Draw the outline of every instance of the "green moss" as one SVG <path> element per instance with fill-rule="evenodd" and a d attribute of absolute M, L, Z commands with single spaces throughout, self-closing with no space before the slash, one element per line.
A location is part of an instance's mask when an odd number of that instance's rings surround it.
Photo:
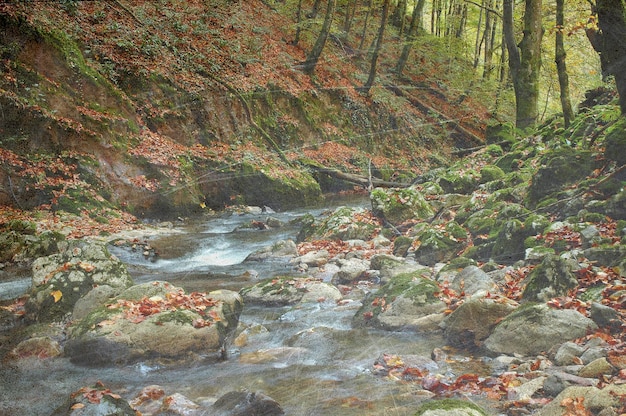
<path fill-rule="evenodd" d="M 176 310 L 163 312 L 158 315 L 158 318 L 155 324 L 159 324 L 169 322 L 178 323 L 182 325 L 192 325 L 194 320 L 194 313 L 186 310 L 178 309 Z"/>
<path fill-rule="evenodd" d="M 483 184 L 489 182 L 499 179 L 503 178 L 505 176 L 505 172 L 499 167 L 494 165 L 487 165 L 482 168 L 480 172 L 480 178 L 479 183 Z"/>

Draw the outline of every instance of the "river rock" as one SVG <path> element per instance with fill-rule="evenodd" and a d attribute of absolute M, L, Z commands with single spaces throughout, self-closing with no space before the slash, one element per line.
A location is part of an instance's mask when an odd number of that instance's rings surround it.
<path fill-rule="evenodd" d="M 523 292 L 522 297 L 524 300 L 531 301 L 546 302 L 555 297 L 564 296 L 573 288 L 578 285 L 578 281 L 572 270 L 574 266 L 571 261 L 555 255 L 547 255 L 543 260 L 541 264 L 534 269 L 530 274 Z"/>
<path fill-rule="evenodd" d="M 323 249 L 321 250 L 316 250 L 310 251 L 301 256 L 295 258 L 291 260 L 291 263 L 309 266 L 312 267 L 319 267 L 324 265 L 328 263 L 329 257 L 329 252 Z"/>
<path fill-rule="evenodd" d="M 337 264 L 340 266 L 340 270 L 332 277 L 332 283 L 337 284 L 344 284 L 351 283 L 357 280 L 370 268 L 370 261 L 354 258 L 349 259 L 341 259 L 337 260 Z"/>
<path fill-rule="evenodd" d="M 293 305 L 300 302 L 305 302 L 330 300 L 335 301 L 341 299 L 341 293 L 335 286 L 323 282 L 319 279 L 308 277 L 302 277 L 282 276 L 280 277 L 267 279 L 251 287 L 242 289 L 240 293 L 246 303 L 252 304 L 272 306 L 278 306 Z"/>
<path fill-rule="evenodd" d="M 441 324 L 446 339 L 451 345 L 466 348 L 471 348 L 480 346 L 484 340 L 488 337 L 495 326 L 506 316 L 513 312 L 517 306 L 516 303 L 505 298 L 479 298 L 477 299 L 469 299 L 462 304 L 449 315 L 444 320 Z"/>
<path fill-rule="evenodd" d="M 132 287 L 114 299 L 109 305 L 98 308 L 79 321 L 71 325 L 69 330 L 70 338 L 65 347 L 65 353 L 72 362 L 80 365 L 93 366 L 128 363 L 139 359 L 156 357 L 179 359 L 189 354 L 210 354 L 220 352 L 227 338 L 235 331 L 243 304 L 240 296 L 235 292 L 224 290 L 206 293 L 197 293 L 185 294 L 183 290 L 175 287 L 166 282 L 155 282 Z M 139 297 L 143 290 L 147 294 Z"/>
<path fill-rule="evenodd" d="M 284 412 L 278 402 L 277 402 L 270 397 L 260 392 L 250 392 L 246 390 L 240 391 L 232 391 L 223 395 L 213 405 L 211 409 L 211 415 L 218 416 L 248 416 L 252 415 L 275 416 L 284 415 Z"/>
<path fill-rule="evenodd" d="M 371 238 L 375 230 L 379 229 L 380 227 L 375 218 L 373 218 L 370 212 L 363 208 L 353 207 L 339 207 L 329 216 L 320 222 L 316 222 L 308 227 L 308 229 L 304 234 L 307 239 L 324 240 L 348 240 L 357 239 L 367 241 Z"/>
<path fill-rule="evenodd" d="M 446 304 L 435 295 L 441 290 L 434 281 L 422 278 L 419 272 L 401 274 L 394 277 L 377 292 L 371 293 L 364 299 L 362 307 L 358 310 L 352 321 L 353 326 L 358 327 L 370 325 L 389 330 L 411 329 L 416 330 L 429 330 L 436 329 L 443 318 L 442 312 L 446 309 Z"/>
<path fill-rule="evenodd" d="M 370 258 L 370 269 L 380 271 L 379 276 L 383 284 L 387 283 L 392 278 L 400 274 L 419 272 L 422 277 L 429 277 L 431 273 L 430 268 L 410 260 L 392 255 L 384 254 L 376 254 Z"/>
<path fill-rule="evenodd" d="M 262 261 L 274 258 L 294 257 L 298 255 L 297 247 L 294 241 L 289 239 L 290 240 L 282 240 L 268 246 L 262 248 L 248 255 L 244 261 Z"/>
<path fill-rule="evenodd" d="M 564 366 L 574 364 L 578 362 L 580 357 L 584 353 L 584 348 L 580 345 L 573 342 L 565 342 L 558 348 L 555 354 L 554 359 L 555 363 L 560 366 Z"/>
<path fill-rule="evenodd" d="M 428 401 L 420 405 L 415 414 L 415 416 L 485 416 L 488 414 L 480 407 L 469 401 L 447 398 L 445 399 L 441 399 Z"/>
<path fill-rule="evenodd" d="M 109 286 L 112 290 L 109 294 L 117 294 L 134 284 L 124 264 L 108 252 L 104 244 L 80 240 L 71 242 L 63 252 L 36 259 L 32 266 L 33 275 L 30 298 L 26 306 L 28 319 L 48 322 L 62 320 L 70 314 L 80 299 L 99 286 Z M 91 305 L 84 305 L 82 309 L 98 306 L 95 299 L 102 300 L 99 296 L 93 296 Z"/>
<path fill-rule="evenodd" d="M 464 228 L 453 221 L 449 221 L 444 227 L 436 226 L 428 226 L 416 232 L 416 241 L 419 241 L 414 254 L 417 262 L 429 266 L 433 266 L 437 263 L 447 262 L 457 257 L 459 252 L 466 247 L 468 235 Z"/>
<path fill-rule="evenodd" d="M 464 292 L 467 296 L 471 296 L 479 291 L 492 292 L 497 288 L 494 282 L 489 275 L 479 268 L 473 265 L 470 265 L 461 270 L 461 272 L 457 273 L 450 284 L 450 287 L 458 293 Z"/>
<path fill-rule="evenodd" d="M 545 304 L 530 304 L 519 308 L 508 316 L 499 324 L 485 341 L 485 347 L 495 353 L 533 355 L 548 351 L 555 346 L 560 344 L 586 335 L 588 330 L 598 329 L 593 321 L 576 311 L 567 309 L 563 310 L 552 309 Z"/>
<path fill-rule="evenodd" d="M 594 360 L 589 363 L 582 368 L 577 374 L 581 377 L 590 378 L 594 378 L 599 377 L 603 375 L 609 375 L 615 372 L 615 368 L 609 363 L 605 357 L 601 357 Z"/>
<path fill-rule="evenodd" d="M 434 212 L 422 194 L 416 188 L 410 187 L 408 188 L 375 188 L 370 194 L 370 198 L 374 215 L 381 217 L 393 225 L 397 225 L 409 220 L 422 219 L 427 219 L 433 216 Z"/>
<path fill-rule="evenodd" d="M 104 386 L 101 382 L 97 382 L 93 387 L 84 387 L 71 394 L 69 398 L 49 416 L 81 416 L 85 415 L 102 416 L 136 416 L 135 410 L 124 400 L 120 396 Z"/>
<path fill-rule="evenodd" d="M 575 401 L 586 409 L 591 414 L 599 415 L 600 414 L 615 415 L 622 404 L 620 398 L 626 395 L 626 385 L 615 385 L 611 384 L 601 389 L 592 386 L 588 387 L 574 386 L 568 387 L 560 393 L 551 402 L 547 404 L 536 413 L 539 416 L 569 416 L 576 413 L 573 407 L 568 408 L 566 404 Z"/>
<path fill-rule="evenodd" d="M 603 327 L 608 327 L 621 328 L 621 322 L 619 312 L 615 309 L 597 302 L 592 302 L 590 310 L 590 317 L 598 326 Z"/>
<path fill-rule="evenodd" d="M 46 336 L 35 337 L 30 338 L 20 342 L 16 347 L 12 349 L 7 358 L 12 359 L 21 359 L 29 357 L 34 357 L 41 359 L 56 357 L 62 354 L 62 349 L 58 341 Z"/>

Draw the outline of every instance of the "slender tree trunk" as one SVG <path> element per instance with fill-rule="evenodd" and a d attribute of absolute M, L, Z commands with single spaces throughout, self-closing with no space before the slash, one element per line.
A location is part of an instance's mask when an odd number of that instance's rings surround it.
<path fill-rule="evenodd" d="M 369 0 L 368 3 L 366 15 L 364 21 L 363 28 L 361 36 L 361 40 L 359 44 L 358 50 L 361 51 L 363 50 L 363 47 L 366 37 L 367 30 L 370 14 L 371 16 L 373 4 L 373 0 Z"/>
<path fill-rule="evenodd" d="M 505 32 L 505 39 L 509 55 L 509 64 L 515 92 L 516 106 L 516 126 L 521 129 L 525 129 L 534 126 L 538 117 L 539 78 L 541 65 L 541 39 L 543 34 L 541 0 L 525 0 L 524 23 L 523 38 L 518 47 L 515 40 L 513 21 L 513 0 L 504 0 L 503 23 L 506 27 Z"/>
<path fill-rule="evenodd" d="M 296 31 L 294 39 L 292 42 L 293 45 L 297 45 L 299 42 L 301 29 L 302 15 L 302 0 L 299 0 L 297 8 L 296 25 Z"/>
<path fill-rule="evenodd" d="M 481 32 L 481 28 L 483 17 L 485 10 L 481 7 L 479 11 L 479 16 L 477 26 L 475 43 L 474 54 L 474 59 L 473 66 L 475 70 L 478 66 L 482 48 L 482 44 L 484 37 L 480 36 Z M 483 4 L 484 4 L 486 0 L 483 0 Z"/>
<path fill-rule="evenodd" d="M 353 21 L 356 10 L 358 4 L 358 0 L 350 0 L 347 5 L 346 8 L 344 23 L 343 27 L 346 39 L 347 38 L 352 26 Z"/>
<path fill-rule="evenodd" d="M 556 0 L 556 23 L 555 46 L 555 61 L 557 69 L 560 91 L 560 98 L 564 119 L 564 123 L 565 127 L 569 127 L 570 123 L 574 116 L 570 99 L 568 73 L 567 72 L 565 59 L 566 55 L 563 38 L 564 20 L 564 0 Z"/>
<path fill-rule="evenodd" d="M 493 58 L 495 47 L 495 43 L 497 32 L 497 25 L 498 19 L 493 19 L 493 24 L 491 30 L 491 35 L 489 38 L 489 43 L 485 45 L 484 69 L 483 76 L 484 79 L 489 79 L 494 69 Z"/>
<path fill-rule="evenodd" d="M 307 13 L 307 17 L 312 19 L 316 18 L 319 11 L 319 7 L 321 3 L 321 0 L 314 0 L 314 3 L 311 12 L 310 11 L 308 15 Z"/>
<path fill-rule="evenodd" d="M 376 44 L 373 52 L 372 57 L 368 79 L 364 85 L 360 90 L 366 94 L 368 94 L 374 82 L 376 75 L 376 71 L 377 63 L 380 51 L 382 48 L 384 33 L 387 23 L 388 16 L 390 3 L 390 0 L 384 0 L 382 15 L 381 20 L 381 24 L 378 33 Z"/>
<path fill-rule="evenodd" d="M 330 32 L 334 13 L 336 0 L 328 0 L 326 13 L 323 25 L 321 31 L 313 48 L 307 56 L 306 60 L 303 64 L 303 71 L 310 75 L 313 73 L 318 62 Z"/>
<path fill-rule="evenodd" d="M 397 63 L 395 70 L 398 75 L 401 75 L 408 60 L 409 55 L 413 45 L 413 43 L 418 34 L 418 32 L 421 27 L 421 23 L 424 5 L 425 5 L 425 0 L 418 0 L 417 4 L 414 7 L 411 18 L 407 39 Z"/>

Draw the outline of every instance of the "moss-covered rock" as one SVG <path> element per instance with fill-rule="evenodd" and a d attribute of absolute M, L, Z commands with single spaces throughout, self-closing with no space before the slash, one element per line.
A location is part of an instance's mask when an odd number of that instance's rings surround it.
<path fill-rule="evenodd" d="M 109 253 L 104 244 L 85 241 L 73 241 L 60 253 L 38 258 L 33 264 L 32 287 L 29 300 L 26 306 L 28 319 L 47 322 L 56 321 L 66 318 L 72 311 L 77 302 L 96 287 L 106 285 L 114 289 L 117 294 L 132 285 L 133 281 L 124 264 Z"/>
<path fill-rule="evenodd" d="M 352 322 L 354 327 L 371 326 L 389 330 L 410 329 L 421 329 L 432 328 L 433 324 L 430 317 L 434 314 L 439 314 L 447 307 L 437 296 L 440 290 L 437 284 L 433 281 L 423 277 L 428 270 L 418 270 L 414 272 L 400 274 L 391 278 L 378 292 L 369 294 L 364 300 L 363 304 L 354 317 Z"/>
<path fill-rule="evenodd" d="M 570 261 L 566 260 L 554 255 L 546 255 L 540 265 L 533 270 L 528 277 L 527 282 L 522 295 L 522 299 L 526 301 L 542 302 L 546 302 L 555 297 L 561 296 L 565 296 L 570 290 L 578 285 L 578 281 L 572 270 L 573 266 Z"/>
<path fill-rule="evenodd" d="M 372 217 L 370 212 L 362 208 L 350 207 L 339 207 L 327 217 L 321 221 L 307 222 L 299 236 L 298 240 L 302 241 L 301 238 L 312 239 L 332 239 L 348 240 L 352 239 L 369 240 L 377 229 L 381 228 L 377 219 Z"/>
<path fill-rule="evenodd" d="M 449 171 L 440 177 L 438 183 L 445 192 L 448 193 L 469 194 L 477 188 L 478 184 L 478 175 L 474 172 L 468 172 L 461 174 L 453 171 Z"/>
<path fill-rule="evenodd" d="M 505 172 L 499 167 L 494 165 L 488 165 L 483 167 L 480 171 L 480 175 L 479 184 L 483 184 L 497 180 L 502 178 L 505 176 Z"/>
<path fill-rule="evenodd" d="M 626 117 L 623 117 L 608 129 L 604 140 L 605 148 L 604 154 L 607 159 L 615 161 L 620 165 L 626 164 Z"/>
<path fill-rule="evenodd" d="M 432 266 L 437 263 L 449 261 L 456 257 L 467 245 L 468 234 L 466 230 L 454 221 L 451 221 L 442 226 L 429 226 L 418 232 L 415 237 L 416 243 L 415 257 L 418 262 L 425 265 Z"/>
<path fill-rule="evenodd" d="M 574 149 L 570 147 L 565 147 L 556 149 L 545 154 L 539 161 L 541 167 L 537 171 L 533 178 L 530 186 L 528 192 L 529 203 L 533 206 L 537 205 L 539 201 L 563 189 L 565 185 L 574 183 L 590 174 L 596 166 L 595 157 L 591 151 L 583 151 Z"/>
<path fill-rule="evenodd" d="M 420 192 L 416 188 L 394 189 L 376 188 L 371 192 L 370 197 L 373 213 L 378 216 L 383 218 L 392 224 L 396 225 L 412 219 L 428 219 L 434 215 L 433 210 Z"/>

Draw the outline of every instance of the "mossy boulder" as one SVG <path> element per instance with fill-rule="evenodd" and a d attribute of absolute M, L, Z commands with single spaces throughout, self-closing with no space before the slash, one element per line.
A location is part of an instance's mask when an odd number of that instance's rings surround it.
<path fill-rule="evenodd" d="M 62 252 L 34 260 L 32 267 L 33 275 L 29 301 L 26 306 L 28 319 L 46 322 L 58 321 L 68 317 L 78 301 L 99 286 L 108 286 L 113 289 L 113 293 L 120 293 L 134 283 L 124 264 L 108 252 L 104 244 L 86 241 L 72 241 Z"/>
<path fill-rule="evenodd" d="M 464 400 L 449 398 L 428 401 L 420 405 L 417 412 L 416 411 L 415 416 L 488 416 L 487 412 L 472 402 Z"/>
<path fill-rule="evenodd" d="M 511 264 L 518 260 L 524 259 L 525 254 L 525 240 L 528 236 L 523 224 L 520 220 L 514 219 L 506 222 L 500 230 L 494 244 L 492 252 L 492 258 L 497 262 L 505 264 Z"/>
<path fill-rule="evenodd" d="M 471 194 L 477 187 L 479 182 L 478 175 L 474 172 L 468 172 L 461 174 L 453 171 L 449 171 L 439 178 L 438 183 L 446 193 Z"/>
<path fill-rule="evenodd" d="M 74 364 L 89 366 L 114 365 L 131 363 L 141 359 L 157 358 L 162 359 L 183 359 L 190 355 L 219 354 L 225 342 L 235 331 L 243 305 L 242 299 L 236 292 L 221 290 L 208 293 L 193 292 L 187 295 L 183 290 L 165 282 L 154 282 L 135 286 L 115 298 L 108 304 L 94 310 L 82 319 L 72 324 L 69 329 L 69 339 L 65 347 L 65 353 Z"/>
<path fill-rule="evenodd" d="M 432 328 L 433 324 L 433 315 L 437 315 L 444 311 L 447 305 L 436 296 L 440 291 L 439 286 L 433 281 L 423 277 L 426 270 L 419 270 L 414 272 L 400 274 L 393 277 L 378 292 L 369 294 L 364 300 L 363 304 L 354 317 L 352 323 L 354 327 L 370 326 L 390 330 L 412 329 L 417 330 Z"/>
<path fill-rule="evenodd" d="M 373 214 L 383 218 L 392 224 L 396 225 L 412 219 L 428 219 L 434 215 L 433 210 L 420 192 L 416 188 L 394 189 L 377 188 L 372 191 L 370 196 Z"/>
<path fill-rule="evenodd" d="M 604 142 L 605 146 L 605 150 L 604 154 L 607 159 L 615 161 L 620 165 L 626 164 L 626 117 L 623 117 L 609 128 L 606 134 Z"/>
<path fill-rule="evenodd" d="M 570 147 L 562 147 L 549 152 L 539 159 L 540 166 L 533 178 L 528 193 L 529 202 L 531 206 L 535 206 L 543 199 L 562 190 L 566 186 L 584 178 L 590 174 L 596 166 L 595 157 L 592 152 L 577 150 Z"/>
<path fill-rule="evenodd" d="M 451 221 L 446 224 L 441 226 L 429 226 L 418 232 L 415 237 L 417 247 L 415 251 L 415 259 L 420 263 L 428 266 L 432 266 L 437 263 L 450 261 L 457 256 L 466 247 L 468 235 L 466 230 L 454 221 Z"/>
<path fill-rule="evenodd" d="M 583 336 L 591 330 L 597 329 L 597 325 L 590 319 L 572 309 L 554 309 L 545 304 L 536 304 L 530 303 L 519 307 L 500 322 L 485 341 L 484 346 L 493 353 L 500 354 L 532 356 L 549 351 L 552 347 Z"/>
<path fill-rule="evenodd" d="M 483 184 L 497 180 L 501 179 L 505 176 L 505 172 L 499 167 L 494 165 L 488 165 L 483 167 L 480 171 L 480 175 L 479 184 Z"/>
<path fill-rule="evenodd" d="M 299 241 L 308 240 L 321 240 L 325 239 L 330 240 L 350 240 L 354 239 L 365 240 L 370 240 L 375 231 L 381 227 L 377 219 L 372 217 L 371 212 L 363 208 L 353 207 L 339 207 L 327 217 L 320 221 L 315 221 L 312 223 L 308 220 L 298 238 Z"/>
<path fill-rule="evenodd" d="M 574 266 L 569 260 L 553 255 L 548 254 L 543 259 L 540 265 L 535 268 L 527 278 L 527 282 L 522 295 L 522 300 L 529 301 L 546 302 L 555 297 L 564 296 L 573 288 L 578 285 L 578 281 L 572 270 Z"/>

